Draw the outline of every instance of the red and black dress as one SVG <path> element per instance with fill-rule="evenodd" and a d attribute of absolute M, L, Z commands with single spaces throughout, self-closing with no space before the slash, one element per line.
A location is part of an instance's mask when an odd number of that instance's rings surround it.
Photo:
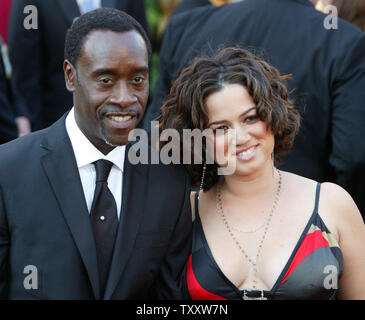
<path fill-rule="evenodd" d="M 243 299 L 244 295 L 258 298 L 263 295 L 266 299 L 335 299 L 340 277 L 343 270 L 343 257 L 337 241 L 327 228 L 318 213 L 318 203 L 320 191 L 320 184 L 317 184 L 315 203 L 315 208 L 290 257 L 273 287 L 270 291 L 253 290 L 244 292 L 237 288 L 223 273 L 215 261 L 206 240 L 199 215 L 197 192 L 195 200 L 195 214 L 193 244 L 193 249 L 188 261 L 186 277 L 188 291 L 192 300 L 212 300 Z"/>

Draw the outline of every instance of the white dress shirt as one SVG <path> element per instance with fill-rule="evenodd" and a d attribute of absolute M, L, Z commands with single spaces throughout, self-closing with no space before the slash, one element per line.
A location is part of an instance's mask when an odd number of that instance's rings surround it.
<path fill-rule="evenodd" d="M 66 129 L 71 141 L 77 164 L 83 189 L 88 210 L 90 214 L 95 188 L 96 173 L 94 164 L 92 163 L 100 159 L 110 160 L 113 164 L 107 182 L 108 182 L 108 186 L 114 197 L 117 206 L 118 220 L 120 216 L 122 197 L 123 171 L 125 156 L 125 146 L 120 146 L 116 147 L 106 155 L 100 152 L 88 139 L 79 128 L 75 120 L 74 109 L 73 107 L 66 118 Z"/>

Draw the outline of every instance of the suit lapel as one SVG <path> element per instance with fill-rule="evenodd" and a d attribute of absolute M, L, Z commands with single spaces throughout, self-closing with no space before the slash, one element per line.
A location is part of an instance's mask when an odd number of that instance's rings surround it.
<path fill-rule="evenodd" d="M 147 165 L 131 165 L 128 160 L 129 145 L 126 149 L 123 177 L 122 207 L 120 220 L 116 239 L 113 257 L 105 292 L 104 299 L 110 299 L 119 281 L 133 248 L 139 226 L 143 216 L 145 202 L 140 198 L 147 193 L 148 181 L 148 175 L 149 171 Z"/>
<path fill-rule="evenodd" d="M 70 25 L 72 24 L 75 18 L 80 16 L 81 14 L 76 0 L 54 0 L 57 2 Z"/>
<path fill-rule="evenodd" d="M 50 151 L 41 159 L 41 163 L 48 178 L 59 205 L 67 223 L 87 271 L 96 300 L 100 298 L 99 282 L 97 265 L 96 250 L 89 215 L 85 200 L 77 166 L 70 140 L 66 132 L 65 125 L 65 117 L 63 117 L 51 127 L 45 143 L 41 147 Z"/>

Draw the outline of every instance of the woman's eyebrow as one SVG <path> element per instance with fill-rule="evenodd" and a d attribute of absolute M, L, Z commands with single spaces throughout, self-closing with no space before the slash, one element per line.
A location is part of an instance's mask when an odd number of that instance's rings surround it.
<path fill-rule="evenodd" d="M 256 106 L 252 106 L 252 107 L 243 112 L 240 116 L 243 116 L 250 112 L 251 110 L 256 109 Z"/>

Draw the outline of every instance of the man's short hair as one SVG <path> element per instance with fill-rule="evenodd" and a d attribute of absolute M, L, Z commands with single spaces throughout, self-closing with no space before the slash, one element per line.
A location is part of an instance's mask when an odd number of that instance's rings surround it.
<path fill-rule="evenodd" d="M 152 50 L 150 41 L 143 27 L 132 17 L 126 13 L 117 9 L 111 8 L 101 8 L 89 12 L 80 16 L 80 17 L 76 19 L 68 30 L 66 35 L 64 53 L 64 58 L 68 60 L 72 65 L 76 66 L 76 60 L 80 57 L 84 41 L 86 37 L 91 31 L 98 30 L 108 30 L 116 32 L 125 32 L 135 30 L 142 36 L 146 44 L 149 59 L 150 59 Z"/>

